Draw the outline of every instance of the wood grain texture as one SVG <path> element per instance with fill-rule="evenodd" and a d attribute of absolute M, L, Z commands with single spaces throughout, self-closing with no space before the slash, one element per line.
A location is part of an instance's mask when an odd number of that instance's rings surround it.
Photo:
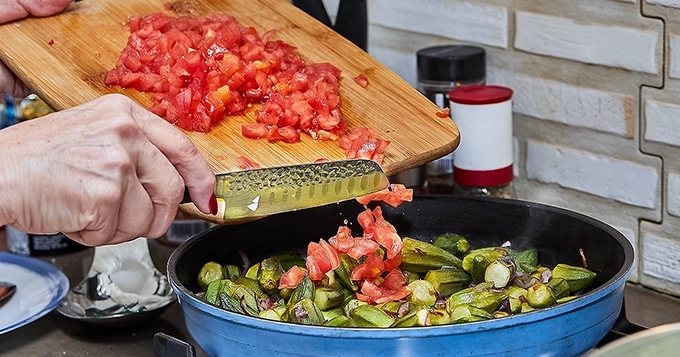
<path fill-rule="evenodd" d="M 128 16 L 164 12 L 174 15 L 202 16 L 218 13 L 233 15 L 241 25 L 253 26 L 261 34 L 270 29 L 277 29 L 274 37 L 296 46 L 300 54 L 308 63 L 329 62 L 342 70 L 340 82 L 341 108 L 350 128 L 365 126 L 376 130 L 382 139 L 391 140 L 381 167 L 390 175 L 418 166 L 452 152 L 459 144 L 459 131 L 450 119 L 437 117 L 438 107 L 393 72 L 349 41 L 284 0 L 182 0 L 172 3 L 165 3 L 159 0 L 84 0 L 73 4 L 61 14 L 45 18 L 30 18 L 0 26 L 0 58 L 31 88 L 55 110 L 66 109 L 86 102 L 108 93 L 123 93 L 147 108 L 150 104 L 149 95 L 137 91 L 105 86 L 104 74 L 113 68 L 121 50 L 125 47 L 129 33 L 125 26 Z M 243 155 L 265 167 L 313 161 L 320 158 L 333 160 L 344 159 L 344 153 L 335 142 L 317 142 L 305 135 L 300 143 L 288 144 L 246 139 L 239 134 L 242 124 L 255 122 L 254 113 L 257 106 L 252 106 L 243 115 L 227 117 L 207 134 L 186 132 L 216 173 L 239 169 L 236 158 Z M 367 75 L 370 83 L 366 88 L 359 87 L 352 79 L 359 74 Z M 225 223 L 199 214 L 194 205 L 181 207 L 188 212 L 218 223 Z"/>

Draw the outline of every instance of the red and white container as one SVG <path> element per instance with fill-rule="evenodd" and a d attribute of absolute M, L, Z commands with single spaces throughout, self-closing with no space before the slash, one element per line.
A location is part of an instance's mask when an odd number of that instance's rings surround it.
<path fill-rule="evenodd" d="M 513 160 L 512 103 L 513 91 L 507 87 L 492 85 L 460 86 L 449 91 L 451 117 L 460 131 L 460 143 L 453 156 L 454 193 L 503 197 L 509 198 L 513 196 L 512 182 L 513 178 Z"/>

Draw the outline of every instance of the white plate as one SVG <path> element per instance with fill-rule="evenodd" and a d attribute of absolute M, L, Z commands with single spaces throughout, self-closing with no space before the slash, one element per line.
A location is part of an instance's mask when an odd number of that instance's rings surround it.
<path fill-rule="evenodd" d="M 0 281 L 8 282 L 17 285 L 17 290 L 12 296 L 0 306 L 0 334 L 11 331 L 34 321 L 52 311 L 66 295 L 69 289 L 69 282 L 65 274 L 55 267 L 38 259 L 0 252 Z"/>

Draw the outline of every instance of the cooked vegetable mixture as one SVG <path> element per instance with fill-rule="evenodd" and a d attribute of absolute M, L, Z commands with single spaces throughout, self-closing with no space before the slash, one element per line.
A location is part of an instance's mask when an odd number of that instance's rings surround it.
<path fill-rule="evenodd" d="M 203 290 L 200 296 L 207 302 L 227 310 L 268 319 L 302 324 L 341 327 L 369 327 L 378 328 L 424 326 L 461 323 L 499 318 L 552 306 L 573 299 L 594 281 L 597 274 L 583 267 L 559 264 L 552 268 L 538 265 L 538 249 L 516 250 L 507 245 L 472 249 L 465 237 L 449 233 L 436 237 L 431 243 L 409 238 L 395 239 L 375 238 L 376 226 L 386 227 L 381 214 L 367 210 L 375 218 L 362 237 L 352 237 L 343 227 L 327 242 L 311 243 L 306 257 L 291 254 L 274 256 L 248 267 L 246 271 L 235 265 L 221 265 L 215 262 L 207 262 L 199 272 L 198 281 Z M 368 242 L 378 242 L 376 249 L 364 249 Z M 343 239 L 354 239 L 353 244 L 341 244 Z"/>

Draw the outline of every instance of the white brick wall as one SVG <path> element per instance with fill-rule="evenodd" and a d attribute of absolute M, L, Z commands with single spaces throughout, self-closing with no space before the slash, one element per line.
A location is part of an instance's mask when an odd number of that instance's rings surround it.
<path fill-rule="evenodd" d="M 620 160 L 592 153 L 530 140 L 527 144 L 527 156 L 526 160 L 527 178 L 538 180 L 545 183 L 554 183 L 558 185 L 636 206 L 653 209 L 657 206 L 657 194 L 659 174 L 655 168 L 628 161 Z"/>
<path fill-rule="evenodd" d="M 441 0 L 414 1 L 410 0 L 371 0 L 369 4 L 369 15 L 371 23 L 389 27 L 445 37 L 462 41 L 466 41 L 498 47 L 507 48 L 508 44 L 508 10 L 504 7 L 493 6 L 472 2 Z"/>
<path fill-rule="evenodd" d="M 680 79 L 680 35 L 670 34 L 669 37 L 669 44 L 670 48 L 669 59 L 669 76 L 672 78 Z"/>
<path fill-rule="evenodd" d="M 415 85 L 415 52 L 417 48 L 445 43 L 478 45 L 487 48 L 488 65 L 487 83 L 505 85 L 514 89 L 513 106 L 515 117 L 515 180 L 520 198 L 569 207 L 613 223 L 634 243 L 641 268 L 634 271 L 630 280 L 680 296 L 678 266 L 672 265 L 680 261 L 680 235 L 664 232 L 680 232 L 680 76 L 680 0 L 558 0 L 546 1 L 524 0 L 369 0 L 369 47 L 373 55 Z M 672 270 L 674 275 L 669 278 L 665 273 Z"/>
<path fill-rule="evenodd" d="M 680 0 L 644 0 L 649 4 L 660 5 L 669 7 L 680 8 Z"/>
<path fill-rule="evenodd" d="M 571 19 L 526 12 L 516 12 L 516 29 L 515 48 L 525 51 L 583 62 L 621 68 L 648 73 L 658 73 L 658 68 L 656 54 L 656 48 L 660 34 L 655 32 L 623 27 L 613 26 L 607 23 L 585 24 Z"/>
<path fill-rule="evenodd" d="M 566 124 L 610 133 L 629 138 L 633 136 L 635 97 L 618 93 L 613 93 L 542 79 L 490 68 L 487 83 L 504 85 L 514 89 L 513 108 L 515 112 L 538 118 Z"/>
<path fill-rule="evenodd" d="M 645 100 L 644 103 L 645 118 L 644 139 L 676 146 L 680 146 L 680 105 L 671 104 L 653 100 Z"/>
<path fill-rule="evenodd" d="M 644 233 L 642 240 L 643 245 L 642 266 L 643 273 L 659 279 L 676 283 L 680 283 L 680 255 L 680 244 L 675 241 L 649 233 Z"/>
<path fill-rule="evenodd" d="M 669 214 L 676 216 L 680 216 L 680 174 L 676 173 L 669 173 L 667 179 L 667 193 L 666 197 L 667 201 L 667 210 Z"/>

